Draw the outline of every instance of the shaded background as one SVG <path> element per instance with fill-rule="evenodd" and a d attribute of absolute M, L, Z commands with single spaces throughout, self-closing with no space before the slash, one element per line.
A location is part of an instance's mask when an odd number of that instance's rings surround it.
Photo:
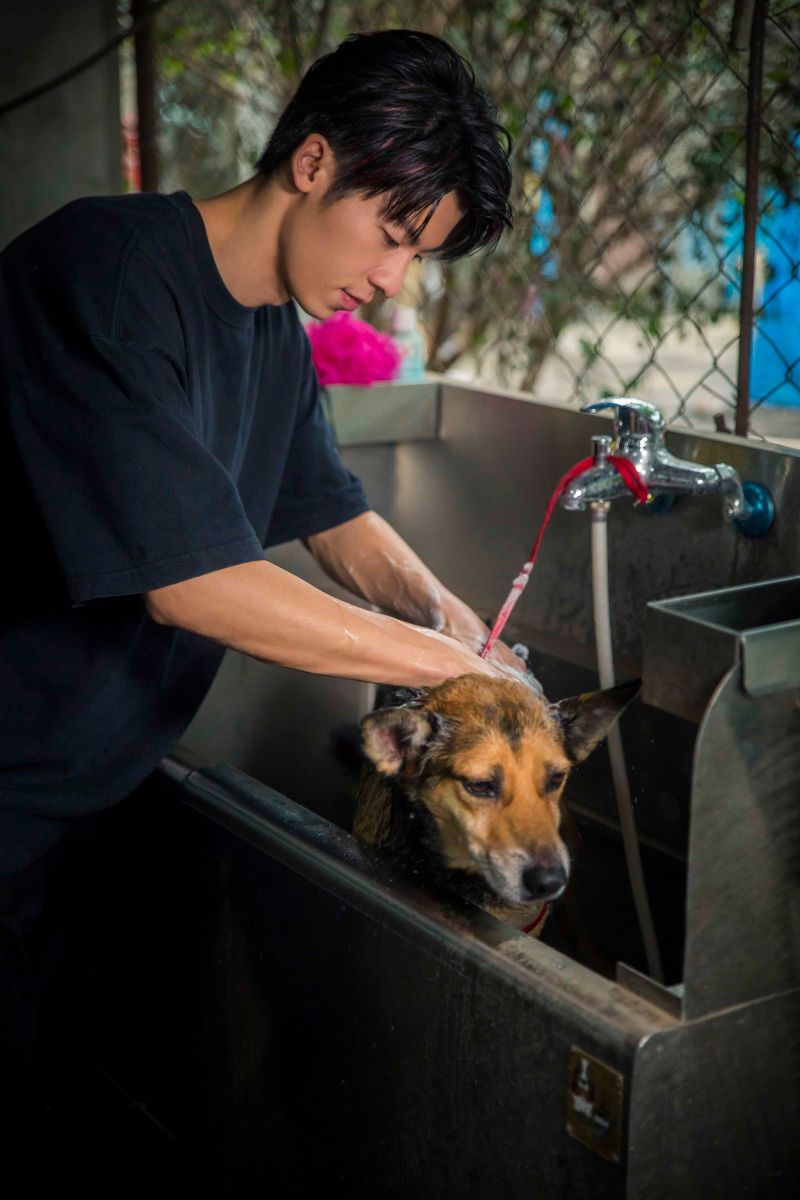
<path fill-rule="evenodd" d="M 247 177 L 278 116 L 309 64 L 352 32 L 394 27 L 422 28 L 447 38 L 471 63 L 513 137 L 515 226 L 492 255 L 449 264 L 415 264 L 400 300 L 417 304 L 426 336 L 430 371 L 575 404 L 606 394 L 638 394 L 660 405 L 674 422 L 789 440 L 800 439 L 800 358 L 798 340 L 800 236 L 797 63 L 800 46 L 800 4 L 779 0 L 533 3 L 437 0 L 421 9 L 410 3 L 249 0 L 79 0 L 4 4 L 0 88 L 0 160 L 5 196 L 0 222 L 0 244 L 74 195 L 146 187 L 210 195 Z M 95 53 L 95 63 L 32 101 L 24 95 Z M 378 299 L 358 314 L 388 330 L 392 313 Z M 141 108 L 143 95 L 152 102 L 152 121 Z M 124 37 L 137 20 L 139 36 Z"/>

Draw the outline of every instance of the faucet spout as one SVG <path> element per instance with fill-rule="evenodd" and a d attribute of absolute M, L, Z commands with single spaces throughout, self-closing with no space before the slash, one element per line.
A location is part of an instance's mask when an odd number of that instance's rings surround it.
<path fill-rule="evenodd" d="M 600 501 L 610 501 L 627 494 L 627 489 L 618 473 L 611 464 L 603 463 L 588 468 L 575 478 L 562 493 L 559 503 L 565 509 L 571 511 L 584 511 L 592 503 Z"/>
<path fill-rule="evenodd" d="M 560 505 L 570 511 L 584 511 L 588 505 L 600 502 L 607 502 L 624 494 L 626 489 L 617 470 L 607 461 L 612 447 L 612 439 L 607 435 L 592 435 L 592 466 L 582 472 L 572 480 L 560 497 Z"/>

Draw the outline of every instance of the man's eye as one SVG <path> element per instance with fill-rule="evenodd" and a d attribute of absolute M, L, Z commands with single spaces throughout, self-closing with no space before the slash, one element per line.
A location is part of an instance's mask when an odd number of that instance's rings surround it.
<path fill-rule="evenodd" d="M 397 248 L 400 244 L 394 239 L 384 230 L 382 230 L 385 245 L 389 248 Z M 424 260 L 424 256 L 418 254 L 414 256 L 414 261 L 423 262 Z"/>
<path fill-rule="evenodd" d="M 545 793 L 551 793 L 557 791 L 565 781 L 567 773 L 566 771 L 554 771 L 548 773 L 545 780 L 544 789 Z"/>
<path fill-rule="evenodd" d="M 497 787 L 494 780 L 481 780 L 461 779 L 462 785 L 469 794 L 477 798 L 484 799 L 492 799 L 497 797 Z"/>

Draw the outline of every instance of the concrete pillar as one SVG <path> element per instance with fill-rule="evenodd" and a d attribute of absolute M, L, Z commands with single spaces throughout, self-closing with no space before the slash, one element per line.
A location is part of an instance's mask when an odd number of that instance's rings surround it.
<path fill-rule="evenodd" d="M 72 80 L 0 118 L 0 247 L 31 225 L 70 200 L 83 195 L 117 193 L 122 189 L 118 54 L 116 50 Z M 59 74 L 104 45 L 119 31 L 114 0 L 5 0 L 0 7 L 0 105 Z"/>

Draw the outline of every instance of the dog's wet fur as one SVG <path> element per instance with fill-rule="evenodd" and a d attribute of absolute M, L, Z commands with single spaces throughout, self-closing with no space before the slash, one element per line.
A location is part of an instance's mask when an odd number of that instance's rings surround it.
<path fill-rule="evenodd" d="M 589 755 L 639 689 L 640 680 L 549 704 L 534 681 L 473 674 L 452 679 L 434 688 L 402 696 L 403 702 L 377 709 L 362 719 L 362 744 L 367 762 L 362 772 L 353 831 L 362 842 L 381 847 L 392 856 L 522 929 L 541 914 L 544 904 L 561 896 L 569 880 L 570 856 L 560 834 L 562 793 L 571 768 Z"/>

